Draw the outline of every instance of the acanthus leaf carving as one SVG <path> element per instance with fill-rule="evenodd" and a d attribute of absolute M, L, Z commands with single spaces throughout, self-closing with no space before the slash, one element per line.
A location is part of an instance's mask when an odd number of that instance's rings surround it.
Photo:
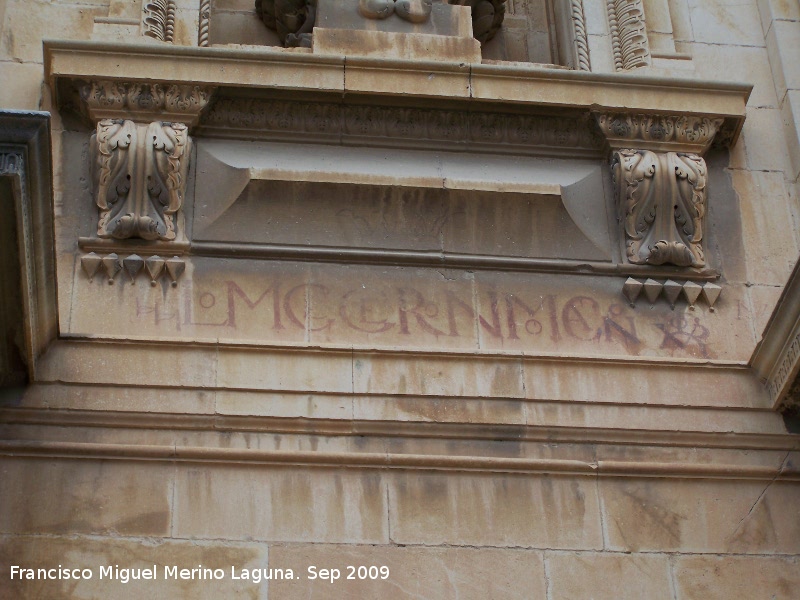
<path fill-rule="evenodd" d="M 96 202 L 100 212 L 97 234 L 100 238 L 160 240 L 170 241 L 177 239 L 175 216 L 183 202 L 191 143 L 186 124 L 155 122 L 144 124 L 118 119 L 104 119 L 99 122 L 92 143 L 95 161 Z"/>
<path fill-rule="evenodd" d="M 634 264 L 666 265 L 670 264 L 682 267 L 701 267 L 706 264 L 702 246 L 704 217 L 706 208 L 706 187 L 707 173 L 704 160 L 697 154 L 673 152 L 655 152 L 647 150 L 621 149 L 613 153 L 612 166 L 615 185 L 617 189 L 619 210 L 624 226 L 627 260 Z"/>
<path fill-rule="evenodd" d="M 187 112 L 199 112 L 203 110 L 210 100 L 211 94 L 210 90 L 201 86 L 183 85 L 172 85 L 167 88 L 165 95 L 165 103 L 166 109 L 170 111 Z"/>
<path fill-rule="evenodd" d="M 710 146 L 723 124 L 724 119 L 689 115 L 678 116 L 633 114 L 627 113 L 611 114 L 606 113 L 595 115 L 598 126 L 613 148 L 635 147 L 646 147 L 703 152 Z"/>
<path fill-rule="evenodd" d="M 127 97 L 127 86 L 123 83 L 107 80 L 84 83 L 79 89 L 79 95 L 90 111 L 94 109 L 104 109 L 121 110 L 126 107 Z"/>
<path fill-rule="evenodd" d="M 157 84 L 126 85 L 126 94 L 125 96 L 126 106 L 134 109 L 147 110 L 162 110 L 165 105 L 165 93 L 162 86 Z"/>
<path fill-rule="evenodd" d="M 179 121 L 194 124 L 210 101 L 215 88 L 188 84 L 134 83 L 109 80 L 82 81 L 78 86 L 78 94 L 82 101 L 82 108 L 93 121 L 118 118 L 123 115 L 142 121 L 150 121 L 159 119 Z"/>

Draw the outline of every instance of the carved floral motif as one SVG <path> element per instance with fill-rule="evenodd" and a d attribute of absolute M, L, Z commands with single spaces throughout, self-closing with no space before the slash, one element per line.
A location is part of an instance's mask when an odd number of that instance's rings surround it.
<path fill-rule="evenodd" d="M 671 264 L 683 267 L 701 267 L 706 264 L 702 246 L 703 232 L 703 220 L 706 208 L 706 184 L 707 174 L 704 160 L 696 154 L 671 152 L 654 152 L 647 150 L 625 149 L 613 153 L 612 166 L 619 208 L 624 225 L 627 258 L 631 263 L 657 265 Z"/>
<path fill-rule="evenodd" d="M 134 111 L 166 111 L 192 113 L 198 114 L 209 102 L 213 90 L 207 87 L 192 85 L 174 85 L 154 83 L 126 83 L 107 80 L 85 82 L 79 89 L 79 93 L 90 113 L 95 110 L 112 111 L 122 111 L 126 109 Z"/>
<path fill-rule="evenodd" d="M 182 207 L 191 143 L 185 124 L 155 122 L 144 124 L 118 119 L 105 119 L 98 122 L 96 134 L 92 137 L 92 148 L 94 153 L 96 202 L 100 210 L 98 237 L 119 239 L 138 238 L 149 240 L 172 240 L 176 239 L 175 214 Z"/>
<path fill-rule="evenodd" d="M 710 145 L 723 123 L 723 119 L 694 116 L 637 115 L 625 114 L 601 114 L 596 117 L 601 130 L 608 139 L 619 139 L 633 142 L 637 141 L 667 143 L 688 144 L 706 147 Z"/>

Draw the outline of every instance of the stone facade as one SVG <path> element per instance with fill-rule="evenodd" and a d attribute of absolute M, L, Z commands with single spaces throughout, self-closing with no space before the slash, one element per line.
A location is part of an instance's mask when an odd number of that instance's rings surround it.
<path fill-rule="evenodd" d="M 448 1 L 324 0 L 0 0 L 0 87 L 0 202 L 7 220 L 1 228 L 0 479 L 0 598 L 209 597 L 288 598 L 796 598 L 800 583 L 800 445 L 796 423 L 800 289 L 798 222 L 800 174 L 800 4 L 795 0 L 452 0 Z"/>

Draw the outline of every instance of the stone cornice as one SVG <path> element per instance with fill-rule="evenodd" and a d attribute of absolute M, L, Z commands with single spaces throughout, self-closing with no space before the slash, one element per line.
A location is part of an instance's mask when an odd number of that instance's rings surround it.
<path fill-rule="evenodd" d="M 605 74 L 530 66 L 447 63 L 315 55 L 307 51 L 270 48 L 217 48 L 133 45 L 76 41 L 44 41 L 46 78 L 54 90 L 59 82 L 90 79 L 206 86 L 240 89 L 260 89 L 345 94 L 401 99 L 408 102 L 445 100 L 450 107 L 469 103 L 514 106 L 518 109 L 560 109 L 585 113 L 591 111 L 609 113 L 684 115 L 689 106 L 694 116 L 724 120 L 717 138 L 734 145 L 744 119 L 746 102 L 752 85 L 663 78 L 621 73 Z"/>
<path fill-rule="evenodd" d="M 747 479 L 769 481 L 800 481 L 800 471 L 791 465 L 752 465 L 741 462 L 725 464 L 710 462 L 689 464 L 685 462 L 661 461 L 655 462 L 604 460 L 590 461 L 565 459 L 471 456 L 462 455 L 358 452 L 291 451 L 180 445 L 90 443 L 66 441 L 52 441 L 0 440 L 0 456 L 55 457 L 63 458 L 138 461 L 156 461 L 227 464 L 291 465 L 297 467 L 365 469 L 393 469 L 431 471 L 509 473 L 529 474 L 536 473 L 557 473 L 578 476 L 686 478 L 690 477 L 738 480 Z"/>
<path fill-rule="evenodd" d="M 761 340 L 753 353 L 750 363 L 767 388 L 775 408 L 800 406 L 800 397 L 797 393 L 797 380 L 800 373 L 800 261 L 798 261 L 768 323 Z"/>

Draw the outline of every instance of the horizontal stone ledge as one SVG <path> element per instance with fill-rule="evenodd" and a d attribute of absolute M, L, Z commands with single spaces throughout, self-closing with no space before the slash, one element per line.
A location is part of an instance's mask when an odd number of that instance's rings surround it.
<path fill-rule="evenodd" d="M 138 82 L 145 81 L 217 86 L 223 88 L 284 90 L 305 93 L 349 94 L 411 100 L 444 98 L 454 107 L 466 102 L 533 107 L 556 107 L 571 111 L 597 111 L 683 115 L 690 106 L 693 115 L 724 118 L 725 142 L 733 146 L 744 121 L 746 104 L 752 85 L 656 77 L 628 74 L 604 74 L 529 66 L 450 63 L 355 57 L 317 55 L 264 47 L 189 47 L 136 45 L 102 42 L 44 40 L 45 78 L 55 91 L 59 80 L 103 79 Z"/>
<path fill-rule="evenodd" d="M 0 443 L 0 456 L 12 458 L 75 459 L 240 464 L 254 464 L 319 468 L 387 469 L 437 471 L 588 476 L 717 479 L 787 481 L 800 481 L 800 470 L 790 466 L 774 467 L 730 464 L 690 464 L 673 462 L 643 462 L 558 460 L 490 457 L 369 453 L 287 452 L 244 449 L 120 444 L 102 444 L 71 442 L 2 441 Z"/>
<path fill-rule="evenodd" d="M 701 448 L 715 450 L 770 451 L 800 451 L 800 439 L 780 431 L 781 418 L 773 413 L 757 413 L 753 418 L 769 416 L 772 426 L 739 431 L 679 430 L 682 424 L 673 421 L 673 428 L 645 429 L 632 422 L 631 416 L 621 417 L 619 427 L 570 424 L 541 424 L 509 421 L 503 412 L 509 404 L 522 407 L 523 402 L 487 401 L 485 409 L 487 417 L 496 417 L 495 421 L 421 421 L 380 418 L 380 405 L 376 410 L 379 415 L 372 419 L 363 418 L 289 417 L 264 414 L 207 414 L 136 412 L 132 407 L 130 411 L 77 408 L 0 408 L 0 424 L 14 428 L 20 438 L 25 428 L 53 429 L 55 435 L 41 433 L 55 442 L 61 428 L 83 428 L 115 430 L 126 429 L 131 431 L 156 430 L 179 434 L 211 432 L 222 435 L 275 435 L 341 438 L 369 438 L 373 440 L 404 439 L 410 442 L 427 440 L 524 443 L 529 445 L 555 443 L 585 446 L 598 444 L 650 448 Z M 632 408 L 647 415 L 663 413 L 664 409 L 653 409 L 643 406 Z M 676 408 L 673 412 L 699 414 L 710 411 Z M 625 407 L 617 405 L 604 407 L 617 412 Z M 735 411 L 721 410 L 720 420 Z M 422 409 L 430 400 L 415 400 Z M 451 404 L 464 404 L 471 401 L 455 400 Z M 592 419 L 592 412 L 587 410 L 587 421 Z M 523 409 L 516 415 L 526 419 Z M 370 402 L 373 398 L 356 400 Z"/>
<path fill-rule="evenodd" d="M 226 338 L 201 338 L 190 340 L 181 337 L 165 336 L 155 339 L 141 336 L 91 335 L 61 333 L 58 340 L 53 346 L 69 352 L 93 346 L 113 347 L 122 352 L 148 347 L 176 349 L 175 345 L 181 345 L 180 351 L 195 350 L 258 352 L 266 354 L 283 353 L 313 355 L 348 355 L 407 358 L 432 358 L 463 359 L 477 362 L 519 359 L 527 362 L 558 363 L 565 365 L 593 365 L 670 368 L 677 369 L 685 368 L 733 371 L 750 374 L 749 365 L 744 361 L 700 358 L 677 358 L 653 356 L 638 357 L 607 355 L 580 356 L 563 353 L 529 353 L 521 351 L 512 351 L 478 349 L 467 351 L 456 349 L 381 347 L 362 345 L 316 344 L 287 342 L 283 343 L 257 343 Z"/>
<path fill-rule="evenodd" d="M 601 356 L 585 359 L 561 355 L 531 356 L 521 353 L 457 352 L 417 350 L 319 347 L 304 345 L 246 345 L 220 340 L 172 339 L 157 341 L 75 336 L 52 344 L 40 362 L 35 381 L 39 383 L 93 384 L 149 388 L 311 393 L 438 398 L 532 399 L 606 404 L 609 398 L 626 405 L 652 404 L 655 397 L 659 406 L 712 407 L 756 409 L 770 408 L 767 391 L 746 366 L 737 362 L 690 359 L 620 358 Z M 675 383 L 691 375 L 693 386 L 682 387 Z"/>
<path fill-rule="evenodd" d="M 580 275 L 595 275 L 615 277 L 663 278 L 671 276 L 685 280 L 700 281 L 716 281 L 720 276 L 716 270 L 708 268 L 689 270 L 669 267 L 575 260 L 496 256 L 430 251 L 417 251 L 359 248 L 338 248 L 282 245 L 278 244 L 239 244 L 196 241 L 191 244 L 191 255 L 221 258 L 242 258 L 275 259 L 314 262 L 328 262 L 350 264 L 372 264 L 402 266 L 428 266 L 482 270 L 548 273 L 566 273 Z"/>

